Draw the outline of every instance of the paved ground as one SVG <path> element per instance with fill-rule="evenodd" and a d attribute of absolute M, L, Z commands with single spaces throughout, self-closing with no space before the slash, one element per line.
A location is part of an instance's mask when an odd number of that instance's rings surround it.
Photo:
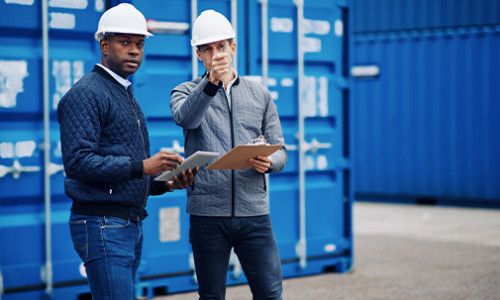
<path fill-rule="evenodd" d="M 383 204 L 356 202 L 353 209 L 354 218 L 355 268 L 348 274 L 329 273 L 316 276 L 288 279 L 284 281 L 284 299 L 292 300 L 369 299 L 500 299 L 500 210 L 495 210 L 430 206 Z M 237 300 L 252 299 L 247 285 L 227 288 L 227 300 Z M 156 297 L 155 300 L 177 300 L 198 299 L 196 291 L 168 296 Z"/>

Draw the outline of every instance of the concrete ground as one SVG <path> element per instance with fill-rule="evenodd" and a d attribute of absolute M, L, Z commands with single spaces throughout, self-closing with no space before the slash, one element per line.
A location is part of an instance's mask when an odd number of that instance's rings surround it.
<path fill-rule="evenodd" d="M 347 274 L 328 273 L 315 276 L 286 279 L 283 283 L 283 299 L 291 300 L 372 299 L 500 299 L 500 210 L 430 206 L 388 204 L 356 202 L 353 209 L 354 248 L 355 258 L 353 271 Z M 227 300 L 237 300 L 252 299 L 250 291 L 247 285 L 227 287 Z M 154 298 L 157 300 L 177 300 L 198 299 L 197 292 L 191 292 Z"/>

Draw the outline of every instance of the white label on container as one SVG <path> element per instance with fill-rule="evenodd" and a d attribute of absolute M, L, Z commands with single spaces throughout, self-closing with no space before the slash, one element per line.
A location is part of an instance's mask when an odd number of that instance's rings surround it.
<path fill-rule="evenodd" d="M 314 157 L 313 157 L 310 155 L 305 155 L 304 157 L 305 169 L 308 170 L 314 170 L 315 168 L 315 166 Z"/>
<path fill-rule="evenodd" d="M 289 18 L 277 18 L 273 17 L 272 19 L 271 17 L 271 31 L 274 32 L 278 32 L 291 33 L 293 30 L 293 20 Z"/>
<path fill-rule="evenodd" d="M 75 16 L 74 14 L 64 13 L 50 13 L 50 19 L 49 26 L 50 28 L 61 29 L 74 29 L 76 24 L 75 20 Z"/>
<path fill-rule="evenodd" d="M 324 155 L 318 155 L 316 162 L 316 166 L 318 170 L 323 170 L 327 169 L 328 165 L 328 160 L 326 156 Z"/>
<path fill-rule="evenodd" d="M 18 158 L 25 157 L 32 157 L 35 149 L 36 149 L 36 145 L 35 141 L 20 141 L 16 143 L 15 147 L 16 155 Z"/>
<path fill-rule="evenodd" d="M 96 0 L 95 3 L 95 11 L 100 12 L 104 11 L 105 5 L 104 0 Z"/>
<path fill-rule="evenodd" d="M 84 61 L 72 61 L 63 60 L 65 61 L 54 60 L 52 67 L 52 74 L 55 80 L 55 91 L 52 97 L 53 101 L 52 105 L 53 109 L 57 109 L 58 104 L 60 100 L 64 95 L 71 87 L 74 84 L 84 75 Z"/>
<path fill-rule="evenodd" d="M 302 108 L 306 117 L 321 116 L 328 116 L 328 79 L 325 77 L 321 77 L 317 78 L 312 76 L 307 76 L 304 80 L 304 87 L 302 93 Z"/>
<path fill-rule="evenodd" d="M 324 248 L 325 252 L 331 252 L 335 251 L 336 247 L 336 245 L 334 244 L 326 244 Z"/>
<path fill-rule="evenodd" d="M 277 85 L 277 80 L 274 78 L 267 78 L 267 86 L 273 87 Z"/>
<path fill-rule="evenodd" d="M 302 45 L 304 52 L 321 52 L 322 48 L 322 44 L 320 39 L 317 38 L 305 37 L 302 40 Z"/>
<path fill-rule="evenodd" d="M 343 22 L 340 20 L 336 20 L 335 23 L 335 34 L 339 37 L 343 35 Z"/>
<path fill-rule="evenodd" d="M 161 242 L 165 242 L 178 241 L 181 239 L 180 226 L 180 207 L 170 207 L 168 208 L 163 208 L 159 210 L 159 238 Z"/>
<path fill-rule="evenodd" d="M 279 97 L 279 93 L 276 91 L 270 91 L 271 97 L 273 100 L 277 100 Z"/>
<path fill-rule="evenodd" d="M 55 157 L 62 157 L 62 154 L 61 143 L 62 142 L 58 141 L 57 146 L 54 150 L 54 152 L 53 152 Z"/>
<path fill-rule="evenodd" d="M 50 0 L 48 4 L 51 7 L 65 8 L 74 9 L 86 9 L 88 5 L 88 1 L 86 0 Z"/>
<path fill-rule="evenodd" d="M 36 141 L 19 141 L 14 144 L 9 142 L 0 143 L 0 158 L 11 158 L 18 157 L 16 158 L 28 157 L 32 157 L 37 146 Z"/>
<path fill-rule="evenodd" d="M 16 61 L 0 60 L 0 107 L 11 108 L 17 106 L 17 95 L 24 91 L 23 86 L 23 79 L 29 75 L 27 71 L 27 61 Z"/>
<path fill-rule="evenodd" d="M 311 34 L 309 33 L 320 35 L 326 35 L 330 32 L 331 28 L 331 24 L 328 21 L 320 20 L 304 19 L 303 28 L 302 26 L 304 34 Z"/>
<path fill-rule="evenodd" d="M 0 157 L 3 158 L 14 158 L 14 147 L 13 143 L 5 142 L 1 143 L 0 144 Z"/>
<path fill-rule="evenodd" d="M 325 117 L 328 115 L 328 81 L 327 77 L 318 77 L 318 86 L 317 107 L 317 112 L 320 116 Z"/>
<path fill-rule="evenodd" d="M 353 66 L 351 69 L 351 75 L 354 77 L 378 77 L 380 73 L 380 68 L 376 65 L 365 65 L 363 66 Z"/>
<path fill-rule="evenodd" d="M 291 78 L 283 78 L 281 81 L 281 85 L 284 87 L 292 87 L 294 84 L 294 80 Z"/>
<path fill-rule="evenodd" d="M 32 5 L 34 4 L 34 0 L 5 0 L 5 3 L 7 4 L 11 4 L 28 5 Z"/>

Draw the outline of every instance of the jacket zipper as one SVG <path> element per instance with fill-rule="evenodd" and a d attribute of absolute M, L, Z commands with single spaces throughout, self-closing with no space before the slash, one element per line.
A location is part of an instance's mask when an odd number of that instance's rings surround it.
<path fill-rule="evenodd" d="M 144 140 L 144 136 L 142 132 L 142 128 L 139 116 L 138 117 L 137 107 L 135 103 L 135 99 L 133 98 L 127 93 L 130 102 L 133 108 L 133 110 L 137 123 L 143 146 L 143 150 L 144 158 L 147 159 L 146 145 Z M 150 175 L 146 175 L 147 182 L 145 196 L 141 207 L 141 211 L 144 210 L 144 209 L 146 205 L 149 192 L 150 179 Z"/>
<path fill-rule="evenodd" d="M 229 111 L 230 118 L 231 134 L 231 140 L 232 148 L 236 147 L 235 146 L 234 134 L 233 113 L 235 103 L 231 101 L 231 105 L 229 105 L 229 99 L 227 99 L 227 96 L 224 90 L 224 94 L 226 97 L 226 103 L 228 107 Z M 232 209 L 231 216 L 235 218 L 235 207 L 236 203 L 235 196 L 235 186 L 236 188 L 235 181 L 235 170 L 231 170 L 232 185 L 231 194 L 231 206 L 232 204 L 231 211 Z M 232 101 L 232 96 L 231 99 Z"/>

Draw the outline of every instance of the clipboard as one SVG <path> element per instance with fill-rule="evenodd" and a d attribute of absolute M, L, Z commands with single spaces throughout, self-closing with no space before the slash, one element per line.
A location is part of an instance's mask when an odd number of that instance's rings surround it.
<path fill-rule="evenodd" d="M 202 151 L 198 151 L 193 154 L 187 158 L 175 169 L 170 171 L 166 171 L 159 176 L 154 179 L 156 181 L 169 181 L 173 180 L 175 176 L 179 175 L 181 172 L 191 168 L 192 169 L 198 166 L 200 166 L 208 162 L 220 154 L 217 152 Z"/>
<path fill-rule="evenodd" d="M 209 170 L 222 169 L 248 169 L 252 167 L 248 160 L 259 155 L 263 155 L 268 156 L 285 146 L 283 145 L 279 145 L 249 144 L 247 145 L 239 145 L 234 148 L 221 157 L 217 160 L 205 168 Z"/>

